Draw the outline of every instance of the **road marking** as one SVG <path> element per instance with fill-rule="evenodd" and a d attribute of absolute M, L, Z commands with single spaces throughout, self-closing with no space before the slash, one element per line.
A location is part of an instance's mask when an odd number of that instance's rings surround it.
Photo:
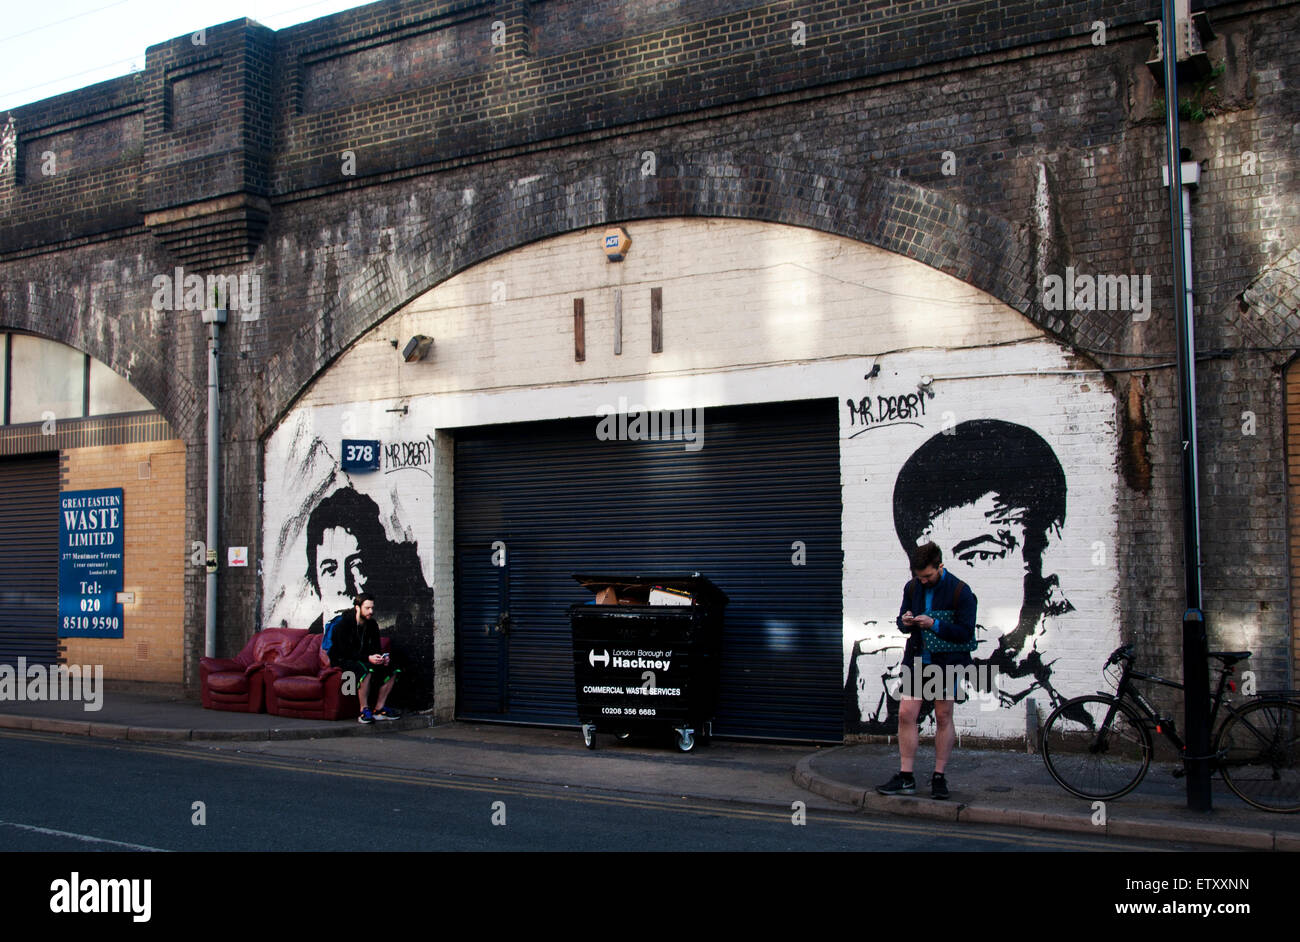
<path fill-rule="evenodd" d="M 156 852 L 171 852 L 166 849 L 97 837 L 13 822 L 0 821 L 0 826 L 20 829 L 47 835 L 69 838 L 84 842 L 110 844 L 115 846 L 134 850 Z"/>

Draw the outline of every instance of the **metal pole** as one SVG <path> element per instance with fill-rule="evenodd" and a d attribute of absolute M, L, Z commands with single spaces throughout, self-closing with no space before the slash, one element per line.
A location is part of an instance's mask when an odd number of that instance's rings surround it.
<path fill-rule="evenodd" d="M 216 641 L 218 574 L 216 559 L 219 535 L 218 529 L 219 507 L 219 326 L 225 319 L 225 310 L 217 310 L 205 315 L 204 320 L 208 322 L 208 392 L 207 447 L 206 608 L 205 621 L 205 652 L 208 657 L 216 657 Z"/>
<path fill-rule="evenodd" d="M 1177 58 L 1177 19 L 1174 0 L 1162 0 L 1162 38 L 1165 87 L 1169 208 L 1179 380 L 1182 468 L 1184 569 L 1186 604 L 1183 620 L 1183 674 L 1185 693 L 1185 724 L 1187 747 L 1187 804 L 1192 810 L 1211 810 L 1209 746 L 1209 672 L 1206 630 L 1202 606 L 1195 384 L 1195 341 L 1190 298 L 1185 298 L 1187 260 L 1184 256 L 1183 195 L 1178 111 Z"/>

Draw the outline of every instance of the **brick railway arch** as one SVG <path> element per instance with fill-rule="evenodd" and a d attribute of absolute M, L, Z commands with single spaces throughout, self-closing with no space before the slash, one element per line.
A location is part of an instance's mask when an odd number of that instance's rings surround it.
<path fill-rule="evenodd" d="M 880 638 L 857 633 L 897 601 L 893 581 L 867 578 L 874 560 L 898 552 L 891 494 L 902 458 L 961 422 L 960 442 L 987 436 L 1030 481 L 1070 481 L 1074 496 L 1038 561 L 1042 585 L 1064 583 L 1081 614 L 1055 637 L 1065 658 L 1054 689 L 1073 690 L 1116 643 L 1116 562 L 1094 563 L 1096 546 L 1114 546 L 1117 436 L 1115 391 L 1094 374 L 1079 377 L 1073 349 L 1004 301 L 915 257 L 811 226 L 702 212 L 623 219 L 634 243 L 625 263 L 607 265 L 595 238 L 606 219 L 566 221 L 565 230 L 466 266 L 366 327 L 302 392 L 279 424 L 263 438 L 262 624 L 299 623 L 317 615 L 301 579 L 306 512 L 349 480 L 330 453 L 345 438 L 430 445 L 432 479 L 401 490 L 403 478 L 376 476 L 355 485 L 373 496 L 391 538 L 420 548 L 441 635 L 433 658 L 443 671 L 434 691 L 451 690 L 456 589 L 447 560 L 460 557 L 450 525 L 455 460 L 445 461 L 459 428 L 581 418 L 600 402 L 633 401 L 638 390 L 692 398 L 698 409 L 813 400 L 835 404 L 842 523 L 842 644 L 857 670 L 842 681 L 860 706 L 884 670 L 860 668 L 881 653 Z M 939 392 L 928 412 L 875 428 L 845 404 L 867 393 L 923 401 L 918 379 Z M 1012 567 L 981 589 L 998 625 L 1018 624 L 1022 604 L 1048 606 L 1045 598 L 1022 603 L 1027 565 L 1004 553 Z M 402 365 L 390 343 L 415 335 L 435 337 L 431 363 Z M 656 354 L 648 341 L 649 296 L 661 284 L 666 342 Z M 569 297 L 584 297 L 589 321 L 584 359 L 575 358 Z M 611 292 L 620 289 L 627 332 L 617 355 L 612 344 Z M 1027 703 L 996 718 L 1000 731 L 1025 729 Z M 806 278 L 808 309 L 788 303 L 788 288 Z M 509 280 L 508 298 L 492 299 L 494 281 Z M 850 731 L 865 731 L 869 722 L 858 715 Z M 1053 597 L 1054 615 L 1071 611 Z"/>
<path fill-rule="evenodd" d="M 942 193 L 898 179 L 828 164 L 796 168 L 784 157 L 760 164 L 734 163 L 726 152 L 683 160 L 661 157 L 654 175 L 642 176 L 639 161 L 612 158 L 562 173 L 520 178 L 504 190 L 462 189 L 462 209 L 445 217 L 416 241 L 400 244 L 344 281 L 317 319 L 329 319 L 338 342 L 331 350 L 316 350 L 314 323 L 303 326 L 283 351 L 269 358 L 268 367 L 298 378 L 287 387 L 296 391 L 278 403 L 268 403 L 262 435 L 269 434 L 314 380 L 364 333 L 415 298 L 462 271 L 532 243 L 576 231 L 654 218 L 707 217 L 750 220 L 802 227 L 850 239 L 910 258 L 969 284 L 1023 314 L 1051 338 L 1074 350 L 1077 326 L 1043 308 L 1036 280 L 1040 249 L 1032 234 L 1008 221 Z M 1122 314 L 1098 317 L 1096 341 L 1118 328 Z"/>

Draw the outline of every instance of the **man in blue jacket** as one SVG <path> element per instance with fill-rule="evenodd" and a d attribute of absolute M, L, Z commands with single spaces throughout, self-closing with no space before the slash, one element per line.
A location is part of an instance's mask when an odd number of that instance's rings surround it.
<path fill-rule="evenodd" d="M 905 585 L 897 623 L 899 630 L 909 634 L 902 663 L 903 683 L 900 693 L 898 733 L 900 753 L 900 772 L 876 790 L 883 795 L 908 795 L 916 793 L 913 765 L 919 739 L 918 718 L 924 701 L 932 702 L 936 719 L 935 768 L 931 783 L 931 798 L 948 799 L 949 793 L 944 771 L 956 739 L 953 715 L 954 704 L 965 697 L 959 682 L 961 672 L 944 668 L 966 667 L 972 663 L 970 652 L 974 647 L 977 600 L 970 587 L 943 568 L 941 549 L 933 541 L 916 547 L 911 554 L 911 567 L 914 578 Z"/>

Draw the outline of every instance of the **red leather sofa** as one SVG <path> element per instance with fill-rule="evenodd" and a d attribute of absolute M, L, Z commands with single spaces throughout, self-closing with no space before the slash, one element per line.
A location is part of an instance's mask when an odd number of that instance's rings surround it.
<path fill-rule="evenodd" d="M 271 628 L 256 633 L 237 656 L 229 659 L 204 657 L 200 659 L 201 703 L 208 709 L 255 713 L 263 712 L 265 707 L 265 667 L 293 653 L 308 636 L 305 629 Z"/>
<path fill-rule="evenodd" d="M 284 717 L 326 720 L 353 719 L 359 715 L 359 699 L 354 689 L 348 694 L 342 693 L 343 677 L 341 669 L 330 665 L 328 655 L 321 652 L 322 634 L 310 635 L 289 654 L 268 665 L 265 673 L 266 707 L 268 713 Z M 389 638 L 381 637 L 381 649 L 389 651 Z"/>

